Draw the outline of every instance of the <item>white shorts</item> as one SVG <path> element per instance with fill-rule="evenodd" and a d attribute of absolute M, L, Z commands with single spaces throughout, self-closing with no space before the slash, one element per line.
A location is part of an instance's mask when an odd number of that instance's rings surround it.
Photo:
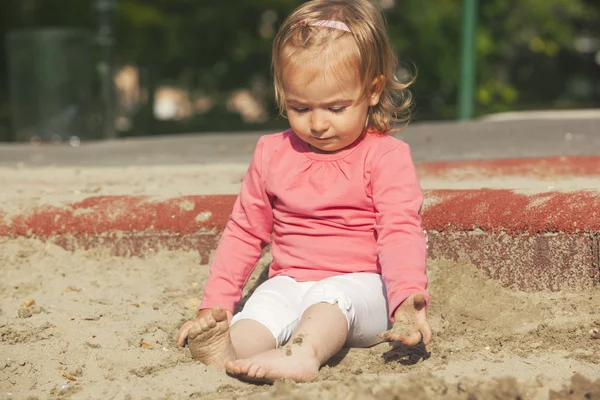
<path fill-rule="evenodd" d="M 284 345 L 289 341 L 304 311 L 314 304 L 321 303 L 337 304 L 348 320 L 348 337 L 346 343 L 346 347 L 368 347 L 383 342 L 379 335 L 391 327 L 384 284 L 380 275 L 371 273 L 352 273 L 328 278 L 320 281 L 298 282 L 288 276 L 278 276 L 268 280 L 259 286 L 247 301 L 242 311 L 234 316 L 232 324 L 243 319 L 252 319 L 262 324 L 273 334 L 277 347 Z"/>

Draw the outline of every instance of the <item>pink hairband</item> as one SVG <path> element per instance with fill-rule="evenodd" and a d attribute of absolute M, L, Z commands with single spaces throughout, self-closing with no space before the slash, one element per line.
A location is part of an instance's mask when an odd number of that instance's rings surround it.
<path fill-rule="evenodd" d="M 324 27 L 345 31 L 351 33 L 351 31 L 348 26 L 344 23 L 340 21 L 322 20 L 318 20 L 316 21 L 311 22 L 307 25 L 317 27 Z M 307 21 L 301 21 L 300 25 L 305 25 Z"/>

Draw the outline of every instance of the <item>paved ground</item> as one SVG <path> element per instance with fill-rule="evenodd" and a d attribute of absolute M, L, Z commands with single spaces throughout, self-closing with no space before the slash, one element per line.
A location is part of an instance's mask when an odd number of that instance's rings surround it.
<path fill-rule="evenodd" d="M 559 155 L 600 155 L 600 118 L 569 119 L 513 120 L 493 122 L 473 122 L 457 123 L 451 122 L 414 124 L 397 135 L 411 145 L 415 162 L 423 162 L 457 160 L 498 159 L 529 157 L 543 157 Z M 259 136 L 268 132 L 251 132 L 253 133 L 199 134 L 84 143 L 78 148 L 61 145 L 0 144 L 0 166 L 24 165 L 29 166 L 100 166 L 149 165 L 248 162 L 255 144 Z"/>

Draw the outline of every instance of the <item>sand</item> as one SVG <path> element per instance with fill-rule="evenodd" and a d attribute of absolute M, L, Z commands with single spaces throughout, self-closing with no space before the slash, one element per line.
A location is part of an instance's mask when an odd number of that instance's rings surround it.
<path fill-rule="evenodd" d="M 377 398 L 446 399 L 600 399 L 600 340 L 591 338 L 590 330 L 600 327 L 600 290 L 583 293 L 524 293 L 504 288 L 480 275 L 474 267 L 465 263 L 436 262 L 429 265 L 432 302 L 429 313 L 435 339 L 430 345 L 413 349 L 393 348 L 388 344 L 342 352 L 323 368 L 317 381 L 305 384 L 282 381 L 272 386 L 241 383 L 222 372 L 191 360 L 188 349 L 176 347 L 175 340 L 180 325 L 194 315 L 208 271 L 195 252 L 172 252 L 159 250 L 142 258 L 117 258 L 97 249 L 70 253 L 58 247 L 32 239 L 0 239 L 0 398 L 123 399 L 153 398 L 160 399 L 204 398 L 209 399 L 373 399 Z M 253 288 L 269 261 L 268 255 L 262 259 L 246 289 Z"/>
<path fill-rule="evenodd" d="M 414 349 L 391 348 L 389 344 L 341 352 L 322 371 L 317 381 L 302 385 L 284 381 L 271 386 L 244 384 L 211 367 L 206 367 L 191 360 L 188 349 L 176 347 L 175 340 L 180 325 L 194 315 L 209 270 L 196 253 L 159 250 L 140 258 L 117 258 L 99 249 L 72 252 L 32 239 L 0 239 L 0 398 L 123 399 L 172 399 L 195 398 L 218 399 L 373 399 L 377 398 L 446 399 L 600 399 L 600 339 L 593 339 L 589 331 L 600 326 L 600 289 L 584 293 L 524 293 L 506 289 L 480 275 L 471 264 L 439 261 L 429 265 L 431 304 L 429 315 L 435 335 L 432 344 Z M 247 166 L 244 162 L 227 164 L 130 167 L 0 167 L 0 203 L 4 212 L 19 214 L 41 205 L 79 201 L 92 196 L 117 195 L 145 195 L 160 199 L 190 194 L 237 194 Z M 598 187 L 598 177 L 565 177 L 541 180 L 534 177 L 424 177 L 421 181 L 423 189 L 448 189 L 499 188 L 549 190 L 573 190 Z M 263 258 L 245 290 L 252 290 L 269 261 L 268 255 Z"/>
<path fill-rule="evenodd" d="M 42 168 L 20 167 L 0 167 L 0 202 L 6 210 L 8 204 L 20 203 L 20 207 L 80 201 L 91 196 L 124 195 L 142 195 L 160 198 L 169 198 L 184 195 L 225 194 L 238 194 L 243 177 L 247 169 L 247 163 L 222 163 L 203 165 L 171 165 L 112 167 L 65 167 L 51 166 Z M 563 191 L 598 188 L 600 180 L 599 176 L 560 176 L 539 178 L 539 176 L 493 176 L 481 175 L 474 171 L 455 171 L 449 175 L 440 176 L 428 175 L 422 170 L 420 180 L 423 189 L 455 189 L 504 188 L 544 191 Z"/>

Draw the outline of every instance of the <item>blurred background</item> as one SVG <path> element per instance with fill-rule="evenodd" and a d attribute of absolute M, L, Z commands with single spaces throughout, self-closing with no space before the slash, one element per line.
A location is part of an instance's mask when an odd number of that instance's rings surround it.
<path fill-rule="evenodd" d="M 0 11 L 0 141 L 58 142 L 185 133 L 275 130 L 287 127 L 286 121 L 278 116 L 274 101 L 270 69 L 271 40 L 281 22 L 302 0 L 1 0 Z M 470 119 L 493 113 L 533 110 L 595 109 L 600 108 L 600 0 L 372 0 L 384 11 L 392 41 L 404 69 L 418 75 L 413 88 L 416 100 L 415 121 Z"/>

